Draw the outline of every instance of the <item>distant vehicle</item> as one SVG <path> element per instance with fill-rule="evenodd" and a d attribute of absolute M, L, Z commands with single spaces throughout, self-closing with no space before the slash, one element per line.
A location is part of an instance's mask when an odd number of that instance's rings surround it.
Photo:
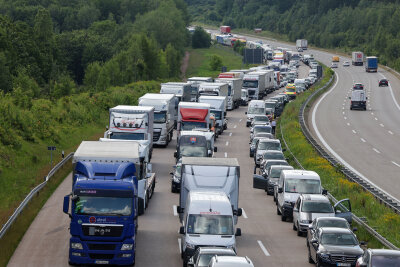
<path fill-rule="evenodd" d="M 294 84 L 292 83 L 288 83 L 285 90 L 285 94 L 287 95 L 290 100 L 296 98 L 296 88 Z"/>
<path fill-rule="evenodd" d="M 351 97 L 348 98 L 352 101 L 350 101 L 350 110 L 357 109 L 367 110 L 366 109 L 366 102 L 368 98 L 367 96 L 366 98 L 366 94 L 364 90 L 353 90 L 352 93 Z"/>
<path fill-rule="evenodd" d="M 257 115 L 253 118 L 252 122 L 251 127 L 254 127 L 256 125 L 270 125 L 270 120 L 268 116 L 264 115 Z"/>
<path fill-rule="evenodd" d="M 231 27 L 229 26 L 220 26 L 220 32 L 223 34 L 227 34 L 231 33 Z"/>
<path fill-rule="evenodd" d="M 365 66 L 366 72 L 377 72 L 378 66 L 378 58 L 374 56 L 370 56 L 372 57 L 366 57 L 366 58 Z"/>
<path fill-rule="evenodd" d="M 267 133 L 272 134 L 272 127 L 268 125 L 256 125 L 252 128 L 251 129 L 250 140 L 251 142 L 254 137 L 254 136 L 260 133 Z"/>
<path fill-rule="evenodd" d="M 384 86 L 388 86 L 389 84 L 388 85 L 388 80 L 386 79 L 382 79 L 380 80 L 379 81 L 379 87 Z"/>
<path fill-rule="evenodd" d="M 303 52 L 303 49 L 302 48 L 298 48 L 297 51 L 299 52 Z"/>
<path fill-rule="evenodd" d="M 332 58 L 332 62 L 339 62 L 340 60 L 339 56 L 333 56 Z"/>
<path fill-rule="evenodd" d="M 279 139 L 266 139 L 264 140 L 260 140 L 257 145 L 256 148 L 255 152 L 255 156 L 254 158 L 256 166 L 259 166 L 260 163 L 263 158 L 264 153 L 267 151 L 275 150 L 278 151 L 282 151 L 282 149 L 281 144 Z"/>
<path fill-rule="evenodd" d="M 364 54 L 363 53 L 358 51 L 359 52 L 352 52 L 352 65 L 361 66 L 363 65 L 364 58 Z"/>
<path fill-rule="evenodd" d="M 316 263 L 317 266 L 355 266 L 357 259 L 363 254 L 363 250 L 361 249 L 360 244 L 355 235 L 350 229 L 336 228 L 331 228 L 327 227 L 325 228 L 321 228 L 308 243 L 308 257 L 310 263 Z M 365 244 L 361 241 L 361 245 Z"/>
<path fill-rule="evenodd" d="M 188 263 L 188 267 L 208 267 L 210 262 L 211 258 L 216 255 L 219 256 L 236 256 L 236 252 L 231 248 L 213 247 L 199 247 L 196 251 L 193 257 L 190 258 Z"/>
<path fill-rule="evenodd" d="M 364 85 L 361 83 L 356 83 L 354 84 L 352 89 L 355 90 L 364 90 Z"/>
<path fill-rule="evenodd" d="M 303 50 L 307 50 L 308 48 L 308 41 L 305 39 L 297 39 L 296 42 L 296 48 L 298 52 L 302 52 Z M 302 51 L 299 51 L 300 50 Z"/>
<path fill-rule="evenodd" d="M 338 68 L 338 64 L 334 62 L 331 63 L 331 68 Z"/>
<path fill-rule="evenodd" d="M 350 66 L 350 62 L 348 61 L 344 61 L 343 63 L 343 67 L 349 67 Z"/>
<path fill-rule="evenodd" d="M 268 195 L 273 195 L 274 191 L 274 187 L 278 185 L 278 183 L 281 171 L 284 170 L 291 170 L 295 169 L 291 166 L 277 165 L 272 165 L 267 171 L 266 169 L 267 175 L 267 184 L 266 191 Z"/>
<path fill-rule="evenodd" d="M 254 267 L 254 266 L 251 260 L 247 257 L 242 257 L 234 256 L 236 257 L 228 256 L 214 256 L 211 260 L 209 266 L 210 267 Z"/>
<path fill-rule="evenodd" d="M 251 100 L 248 106 L 248 111 L 244 113 L 247 115 L 246 126 L 247 127 L 249 127 L 255 115 L 265 115 L 265 105 L 263 100 Z"/>
<path fill-rule="evenodd" d="M 253 157 L 257 146 L 258 141 L 264 139 L 269 139 L 269 134 L 267 133 L 262 133 L 260 134 L 259 135 L 259 136 L 253 138 L 253 140 L 249 142 L 250 146 L 250 151 L 249 156 L 252 157 Z"/>
<path fill-rule="evenodd" d="M 359 267 L 381 267 L 386 266 L 399 267 L 400 265 L 400 251 L 396 250 L 382 249 L 366 249 L 363 255 L 359 258 L 358 258 L 356 266 Z"/>

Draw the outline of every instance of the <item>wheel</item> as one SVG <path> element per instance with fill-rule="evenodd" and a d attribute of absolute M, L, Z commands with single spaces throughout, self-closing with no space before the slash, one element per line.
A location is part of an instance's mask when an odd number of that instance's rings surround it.
<path fill-rule="evenodd" d="M 297 230 L 297 228 L 294 222 L 293 225 L 292 229 L 295 231 Z"/>
<path fill-rule="evenodd" d="M 316 267 L 322 267 L 322 265 L 319 260 L 317 255 L 316 258 Z"/>
<path fill-rule="evenodd" d="M 313 262 L 314 264 L 314 262 L 311 256 L 310 248 L 308 246 L 308 262 L 312 264 Z"/>
<path fill-rule="evenodd" d="M 277 210 L 276 211 L 277 215 L 281 215 L 281 211 L 280 213 L 279 209 L 277 205 Z"/>
<path fill-rule="evenodd" d="M 354 108 L 350 107 L 350 111 L 351 110 Z"/>

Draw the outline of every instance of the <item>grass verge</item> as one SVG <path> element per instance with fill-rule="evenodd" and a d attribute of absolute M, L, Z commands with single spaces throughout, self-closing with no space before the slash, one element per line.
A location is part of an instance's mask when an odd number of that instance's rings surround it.
<path fill-rule="evenodd" d="M 365 217 L 368 224 L 391 242 L 398 247 L 400 246 L 400 216 L 374 198 L 372 194 L 363 190 L 358 184 L 350 181 L 336 168 L 331 165 L 328 161 L 319 155 L 303 134 L 298 119 L 298 114 L 301 107 L 310 94 L 325 84 L 333 74 L 332 70 L 326 68 L 324 72 L 324 78 L 311 89 L 297 96 L 296 100 L 289 103 L 285 108 L 277 127 L 278 138 L 282 140 L 281 131 L 281 127 L 285 139 L 292 152 L 305 169 L 315 171 L 320 175 L 323 187 L 327 189 L 337 199 L 349 198 L 352 205 L 352 211 L 359 217 Z M 364 229 L 360 225 L 357 235 L 359 239 L 368 242 L 368 247 L 377 248 L 384 247 L 380 243 Z M 321 93 L 313 99 L 318 98 Z M 292 160 L 294 166 L 297 164 Z M 290 154 L 286 155 L 290 158 Z"/>

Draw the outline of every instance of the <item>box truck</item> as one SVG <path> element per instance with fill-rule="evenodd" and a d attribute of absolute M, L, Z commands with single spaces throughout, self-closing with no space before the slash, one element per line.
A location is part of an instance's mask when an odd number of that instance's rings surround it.
<path fill-rule="evenodd" d="M 186 83 L 182 82 L 170 82 L 166 83 L 162 83 L 161 86 L 160 93 L 163 94 L 175 94 L 179 101 L 190 102 L 192 99 L 191 90 L 192 92 L 191 85 L 191 84 L 187 82 Z"/>
<path fill-rule="evenodd" d="M 371 57 L 366 57 L 365 68 L 367 73 L 368 72 L 377 72 L 378 66 L 378 58 L 374 56 L 369 56 Z"/>
<path fill-rule="evenodd" d="M 359 52 L 352 52 L 352 65 L 358 66 L 362 66 L 364 61 L 364 56 L 363 52 L 357 51 Z"/>
<path fill-rule="evenodd" d="M 218 135 L 222 134 L 222 133 L 226 128 L 227 130 L 226 109 L 226 97 L 222 96 L 211 96 L 201 95 L 199 99 L 199 103 L 205 103 L 210 104 L 210 113 L 214 116 L 216 123 L 216 131 Z"/>
<path fill-rule="evenodd" d="M 305 39 L 297 39 L 296 42 L 296 49 L 299 50 L 307 50 L 308 48 L 308 41 Z"/>
<path fill-rule="evenodd" d="M 240 78 L 218 78 L 215 80 L 216 82 L 227 83 L 228 85 L 227 110 L 232 110 L 237 108 L 240 106 L 241 96 L 241 91 L 243 83 L 243 80 Z"/>

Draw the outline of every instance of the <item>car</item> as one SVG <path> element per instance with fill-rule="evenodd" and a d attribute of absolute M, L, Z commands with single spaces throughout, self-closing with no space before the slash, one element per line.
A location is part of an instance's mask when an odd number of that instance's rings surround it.
<path fill-rule="evenodd" d="M 388 85 L 388 80 L 386 79 L 382 79 L 380 80 L 379 81 L 379 87 L 384 86 L 388 86 L 389 84 Z"/>
<path fill-rule="evenodd" d="M 308 246 L 308 239 L 312 239 L 313 235 L 317 232 L 319 228 L 326 227 L 341 228 L 350 229 L 350 225 L 346 219 L 345 218 L 337 217 L 316 217 L 308 227 L 306 239 L 307 239 L 307 244 Z M 357 228 L 353 228 L 352 231 L 355 232 L 357 231 Z"/>
<path fill-rule="evenodd" d="M 272 165 L 267 171 L 266 169 L 267 177 L 267 187 L 266 189 L 267 195 L 273 195 L 274 191 L 274 187 L 278 185 L 278 183 L 281 171 L 285 169 L 289 170 L 293 170 L 294 169 L 292 166 L 276 165 Z"/>
<path fill-rule="evenodd" d="M 300 48 L 297 48 L 298 53 L 299 52 L 303 52 L 303 49 L 299 47 Z"/>
<path fill-rule="evenodd" d="M 189 259 L 188 263 L 188 267 L 206 267 L 208 266 L 210 262 L 212 257 L 216 255 L 219 256 L 236 256 L 236 252 L 231 248 L 213 247 L 199 247 L 196 251 L 194 255 Z"/>
<path fill-rule="evenodd" d="M 250 141 L 252 141 L 252 140 L 257 134 L 262 133 L 268 133 L 272 135 L 272 127 L 268 125 L 255 125 L 255 126 L 251 128 Z"/>
<path fill-rule="evenodd" d="M 332 62 L 331 64 L 331 68 L 338 68 L 338 64 L 336 62 Z"/>
<path fill-rule="evenodd" d="M 295 204 L 293 210 L 293 230 L 297 231 L 297 235 L 300 236 L 307 232 L 311 223 L 313 219 L 320 217 L 335 217 L 336 215 L 346 219 L 352 216 L 351 211 L 347 211 L 346 213 L 341 213 L 336 214 L 336 210 L 335 209 L 336 205 L 344 205 L 340 203 L 346 202 L 346 201 L 350 203 L 349 199 L 345 199 L 332 206 L 327 196 L 315 194 L 301 194 Z"/>
<path fill-rule="evenodd" d="M 250 151 L 249 156 L 252 157 L 253 157 L 256 149 L 257 143 L 260 139 L 270 139 L 270 134 L 266 133 L 260 133 L 259 136 L 255 137 L 250 143 L 249 141 L 250 147 Z"/>
<path fill-rule="evenodd" d="M 364 85 L 361 83 L 356 83 L 354 84 L 352 89 L 355 90 L 364 90 Z"/>
<path fill-rule="evenodd" d="M 259 165 L 262 159 L 263 155 L 267 150 L 271 150 L 282 151 L 282 147 L 279 139 L 263 139 L 258 142 L 255 150 L 255 154 L 254 159 L 256 166 L 260 166 Z"/>
<path fill-rule="evenodd" d="M 363 253 L 363 249 L 359 246 L 366 244 L 363 242 L 359 242 L 353 232 L 349 229 L 339 228 L 324 227 L 319 229 L 312 239 L 309 240 L 308 249 L 308 257 L 309 263 L 314 263 L 318 266 L 355 266 L 358 259 Z"/>
<path fill-rule="evenodd" d="M 211 260 L 209 266 L 207 267 L 254 267 L 254 266 L 252 262 L 248 257 L 228 256 L 214 256 Z"/>
<path fill-rule="evenodd" d="M 259 164 L 263 171 L 265 164 L 265 162 L 271 160 L 286 160 L 285 156 L 282 151 L 278 150 L 267 150 L 263 152 L 260 164 Z M 265 173 L 267 172 L 262 172 Z"/>
<path fill-rule="evenodd" d="M 387 266 L 396 267 L 400 267 L 400 251 L 396 250 L 382 249 L 366 249 L 363 254 L 357 261 L 356 267 L 382 267 Z"/>
<path fill-rule="evenodd" d="M 343 67 L 349 67 L 350 66 L 350 62 L 348 61 L 344 61 L 343 63 Z"/>
<path fill-rule="evenodd" d="M 267 175 L 267 170 L 271 167 L 269 166 L 276 165 L 281 165 L 290 166 L 288 162 L 285 160 L 274 160 L 270 159 L 272 160 L 263 160 L 260 164 L 260 174 L 266 177 Z"/>
<path fill-rule="evenodd" d="M 176 165 L 174 167 L 174 171 L 170 173 L 172 175 L 171 182 L 171 192 L 174 193 L 178 193 L 180 192 L 181 178 L 181 169 L 182 163 L 181 158 Z"/>
<path fill-rule="evenodd" d="M 264 115 L 256 115 L 255 117 L 254 115 L 253 121 L 252 119 L 251 125 L 252 129 L 255 125 L 268 125 L 270 124 L 270 120 L 268 116 Z"/>

